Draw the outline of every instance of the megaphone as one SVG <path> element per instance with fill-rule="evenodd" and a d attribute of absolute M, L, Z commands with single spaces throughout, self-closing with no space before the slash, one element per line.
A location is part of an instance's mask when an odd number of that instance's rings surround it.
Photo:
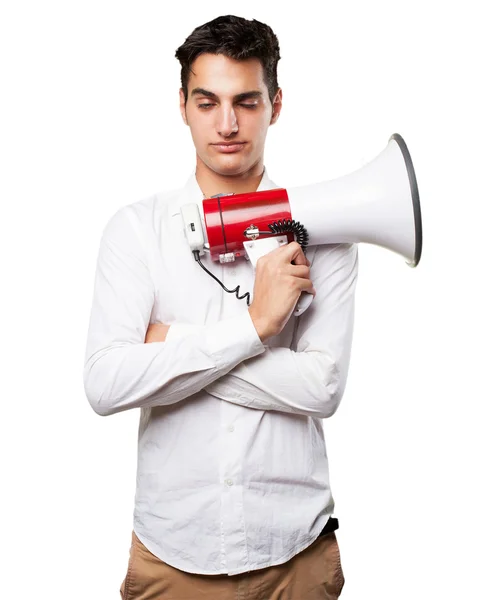
<path fill-rule="evenodd" d="M 248 293 L 240 297 L 237 290 L 227 290 L 219 280 L 204 267 L 198 257 L 208 252 L 213 260 L 225 263 L 244 257 L 251 261 L 254 269 L 259 257 L 282 244 L 296 240 L 304 250 L 310 245 L 341 243 L 367 243 L 381 246 L 402 256 L 410 267 L 416 267 L 420 261 L 422 249 L 422 221 L 418 188 L 412 160 L 405 142 L 396 132 L 390 138 L 387 146 L 377 157 L 358 170 L 337 179 L 288 189 L 283 188 L 240 194 L 220 195 L 202 200 L 206 231 L 204 231 L 197 204 L 188 204 L 181 207 L 187 240 L 199 264 L 229 292 L 235 292 L 238 298 L 249 297 Z M 311 303 L 313 295 L 303 291 L 293 314 L 298 317 Z"/>

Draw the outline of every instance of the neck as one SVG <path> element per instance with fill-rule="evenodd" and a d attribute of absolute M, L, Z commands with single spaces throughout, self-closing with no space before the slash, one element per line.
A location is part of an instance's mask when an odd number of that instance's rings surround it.
<path fill-rule="evenodd" d="M 236 175 L 225 175 L 217 173 L 198 161 L 196 169 L 196 179 L 201 190 L 205 198 L 208 198 L 218 194 L 238 194 L 242 193 L 255 192 L 259 186 L 263 176 L 264 168 L 262 160 L 244 173 Z"/>

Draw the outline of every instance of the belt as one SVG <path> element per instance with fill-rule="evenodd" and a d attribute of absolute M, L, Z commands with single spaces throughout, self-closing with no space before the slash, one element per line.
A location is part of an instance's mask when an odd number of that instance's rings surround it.
<path fill-rule="evenodd" d="M 318 537 L 322 536 L 331 532 L 338 529 L 339 525 L 338 519 L 336 518 L 330 517 Z"/>

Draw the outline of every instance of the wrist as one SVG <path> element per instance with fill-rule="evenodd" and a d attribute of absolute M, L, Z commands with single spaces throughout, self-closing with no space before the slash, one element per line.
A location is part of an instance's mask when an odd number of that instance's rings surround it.
<path fill-rule="evenodd" d="M 265 319 L 255 314 L 255 311 L 251 305 L 248 309 L 251 319 L 259 337 L 262 343 L 263 343 L 274 334 L 270 331 L 268 325 L 265 320 Z"/>

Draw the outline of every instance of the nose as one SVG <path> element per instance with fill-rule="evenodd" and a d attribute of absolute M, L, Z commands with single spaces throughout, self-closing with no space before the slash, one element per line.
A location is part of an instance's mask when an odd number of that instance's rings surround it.
<path fill-rule="evenodd" d="M 238 125 L 236 115 L 233 106 L 229 105 L 224 105 L 218 112 L 218 119 L 216 125 L 217 130 L 218 134 L 224 137 L 228 137 L 234 133 L 238 132 Z"/>

